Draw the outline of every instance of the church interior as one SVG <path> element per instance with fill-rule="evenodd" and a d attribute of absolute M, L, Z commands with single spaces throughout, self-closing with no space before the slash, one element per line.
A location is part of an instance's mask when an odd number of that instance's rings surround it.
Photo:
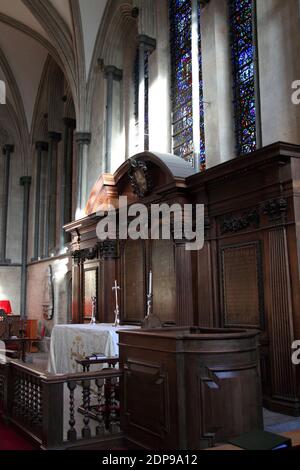
<path fill-rule="evenodd" d="M 108 449 L 177 450 L 232 450 L 246 448 L 252 435 L 252 449 L 261 449 L 267 440 L 270 446 L 300 447 L 300 4 L 298 0 L 0 0 L 0 450 L 104 450 Z M 134 208 L 176 207 L 179 212 L 191 206 L 190 220 L 193 230 L 198 223 L 196 208 L 202 208 L 203 243 L 199 249 L 188 249 L 188 233 L 177 236 L 175 213 L 170 214 L 169 237 L 151 237 L 149 226 L 140 238 L 122 236 L 121 216 L 124 199 L 130 208 L 126 228 L 133 224 Z M 99 237 L 99 228 L 110 214 L 116 214 L 116 236 Z M 159 217 L 158 230 L 164 225 Z"/>

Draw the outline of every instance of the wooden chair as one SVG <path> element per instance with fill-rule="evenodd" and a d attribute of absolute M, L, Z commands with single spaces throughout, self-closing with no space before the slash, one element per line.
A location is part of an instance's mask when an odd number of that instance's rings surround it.
<path fill-rule="evenodd" d="M 0 309 L 0 339 L 7 339 L 9 335 L 9 326 L 8 317 L 4 310 L 2 309 Z"/>
<path fill-rule="evenodd" d="M 28 344 L 28 352 L 30 353 L 34 353 L 38 352 L 38 348 L 36 344 L 34 344 L 40 341 L 40 339 L 38 335 L 38 320 L 30 319 L 29 319 L 27 321 L 26 319 L 25 336 L 29 339 Z"/>

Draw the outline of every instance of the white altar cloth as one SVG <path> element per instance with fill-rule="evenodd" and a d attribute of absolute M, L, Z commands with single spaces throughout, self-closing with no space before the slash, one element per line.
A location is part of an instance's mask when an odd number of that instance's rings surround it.
<path fill-rule="evenodd" d="M 119 351 L 118 344 L 118 336 L 117 331 L 121 329 L 135 329 L 140 327 L 128 325 L 120 326 L 116 327 L 111 324 L 106 324 L 77 324 L 57 325 L 53 328 L 51 337 L 49 363 L 48 364 L 48 372 L 56 374 L 61 374 L 78 372 L 82 372 L 82 367 L 76 363 L 76 359 L 80 359 L 95 353 L 107 356 L 118 356 Z"/>

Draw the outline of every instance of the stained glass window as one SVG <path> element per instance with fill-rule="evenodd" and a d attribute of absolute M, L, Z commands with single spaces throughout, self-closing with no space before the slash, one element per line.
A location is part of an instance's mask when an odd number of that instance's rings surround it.
<path fill-rule="evenodd" d="M 192 32 L 192 0 L 169 0 L 170 32 L 171 57 L 172 75 L 172 101 L 173 153 L 192 163 L 194 158 L 193 131 L 193 123 L 192 88 L 193 84 L 192 75 L 192 46 L 191 42 Z M 203 108 L 203 94 L 201 64 L 201 42 L 199 33 L 199 46 L 200 95 L 200 128 L 199 130 L 201 138 L 200 151 L 200 164 L 203 169 L 205 165 L 204 123 Z"/>
<path fill-rule="evenodd" d="M 255 54 L 253 41 L 254 35 L 253 27 L 254 23 L 253 18 L 253 0 L 229 0 L 230 28 L 231 57 L 232 63 L 235 124 L 237 154 L 240 155 L 246 154 L 255 150 L 257 145 L 256 126 L 255 80 L 254 54 Z"/>

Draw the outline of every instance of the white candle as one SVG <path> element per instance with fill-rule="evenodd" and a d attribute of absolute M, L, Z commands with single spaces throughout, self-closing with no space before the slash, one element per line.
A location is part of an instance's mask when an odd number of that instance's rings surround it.
<path fill-rule="evenodd" d="M 117 280 L 115 280 L 114 288 L 115 290 L 115 297 L 116 309 L 118 306 L 118 294 L 117 290 L 118 290 Z"/>
<path fill-rule="evenodd" d="M 150 269 L 149 276 L 149 295 L 152 295 L 152 272 Z"/>

